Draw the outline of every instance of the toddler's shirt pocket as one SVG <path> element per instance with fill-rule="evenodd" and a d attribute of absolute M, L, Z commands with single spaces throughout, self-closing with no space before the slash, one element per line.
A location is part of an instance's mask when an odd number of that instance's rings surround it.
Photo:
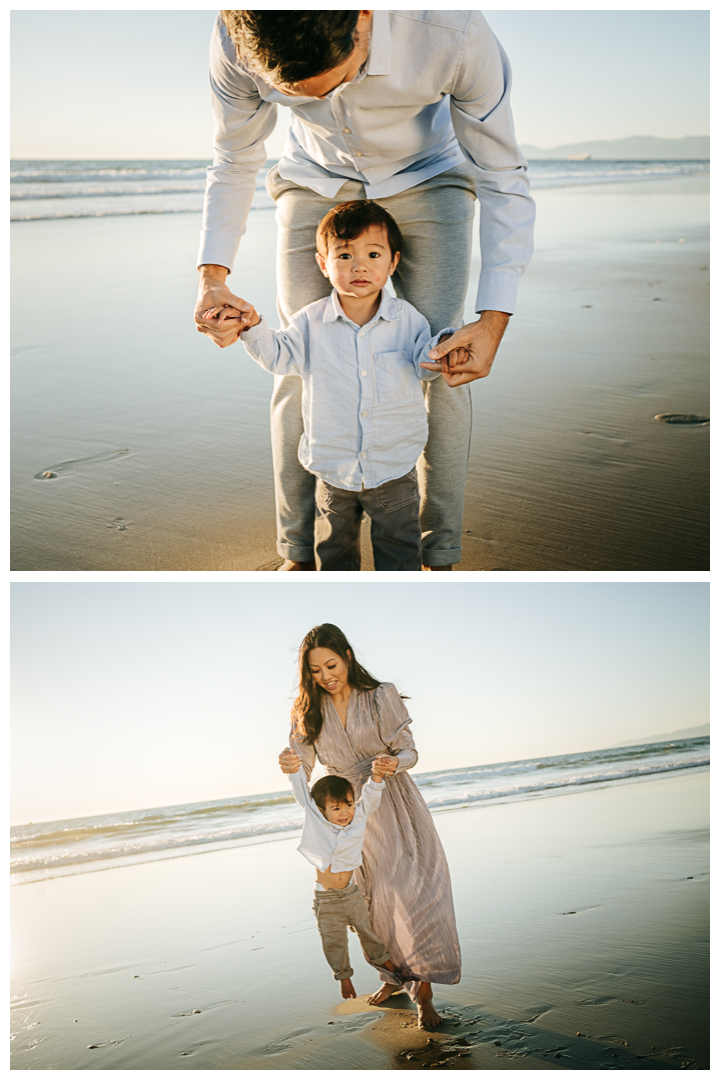
<path fill-rule="evenodd" d="M 408 350 L 375 353 L 374 357 L 376 384 L 376 398 L 378 406 L 390 405 L 416 399 L 420 388 L 420 383 L 414 363 L 414 353 Z"/>

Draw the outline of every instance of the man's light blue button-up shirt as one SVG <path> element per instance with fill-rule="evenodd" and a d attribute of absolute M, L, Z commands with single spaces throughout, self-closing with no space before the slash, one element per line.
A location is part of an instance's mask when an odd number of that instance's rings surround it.
<path fill-rule="evenodd" d="M 515 140 L 510 104 L 511 70 L 506 55 L 479 11 L 375 11 L 368 58 L 357 77 L 322 99 L 286 96 L 239 62 L 223 21 L 218 18 L 212 38 L 210 72 L 215 122 L 215 162 L 209 169 L 199 264 L 212 263 L 232 268 L 254 192 L 256 174 L 266 159 L 264 141 L 275 127 L 277 104 L 291 109 L 291 130 L 278 166 L 281 176 L 333 199 L 348 178 L 363 183 L 367 199 L 384 198 L 408 189 L 467 160 L 475 168 L 477 194 L 481 204 L 480 235 L 482 262 L 476 310 L 514 311 L 519 280 L 531 257 L 535 205 L 529 194 L 527 163 Z"/>
<path fill-rule="evenodd" d="M 443 334 L 455 332 L 447 327 L 433 337 L 427 320 L 412 305 L 383 291 L 378 313 L 362 328 L 348 318 L 334 293 L 296 312 L 285 331 L 271 330 L 264 318 L 258 325 L 245 331 L 240 338 L 251 357 L 267 370 L 280 375 L 301 375 L 303 382 L 302 407 L 304 427 L 298 454 L 301 465 L 333 486 L 351 490 L 369 489 L 405 475 L 413 468 L 427 441 L 428 427 L 421 381 L 436 378 L 440 373 L 419 367 Z"/>

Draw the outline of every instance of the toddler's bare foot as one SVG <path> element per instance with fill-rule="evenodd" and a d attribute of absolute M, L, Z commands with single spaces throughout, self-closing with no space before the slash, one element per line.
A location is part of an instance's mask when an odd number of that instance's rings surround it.
<path fill-rule="evenodd" d="M 299 562 L 291 560 L 285 560 L 282 566 L 278 568 L 281 571 L 316 571 L 316 566 L 314 562 Z"/>
<path fill-rule="evenodd" d="M 435 1010 L 432 999 L 433 998 L 431 984 L 422 982 L 417 995 L 418 1019 L 418 1027 L 425 1029 L 431 1029 L 439 1025 L 442 1021 L 442 1019 Z"/>
<path fill-rule="evenodd" d="M 341 994 L 344 999 L 349 999 L 357 997 L 353 984 L 350 978 L 341 979 L 340 981 Z"/>
<path fill-rule="evenodd" d="M 443 566 L 423 566 L 423 571 L 453 571 L 453 565 L 445 565 Z"/>
<path fill-rule="evenodd" d="M 368 997 L 368 1004 L 377 1005 L 381 1004 L 400 987 L 384 982 L 376 993 Z"/>

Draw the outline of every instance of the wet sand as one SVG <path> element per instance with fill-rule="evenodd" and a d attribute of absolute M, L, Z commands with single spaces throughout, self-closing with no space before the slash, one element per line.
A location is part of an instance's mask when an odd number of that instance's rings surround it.
<path fill-rule="evenodd" d="M 708 772 L 692 772 L 496 805 L 446 811 L 435 817 L 450 863 L 463 959 L 463 979 L 457 986 L 434 988 L 444 1023 L 432 1035 L 417 1029 L 410 1000 L 401 993 L 379 1008 L 366 1005 L 376 978 L 351 940 L 358 1000 L 342 1002 L 322 955 L 311 909 L 311 871 L 295 850 L 296 838 L 49 880 L 13 888 L 13 1069 L 417 1069 L 438 1064 L 451 1069 L 708 1069 Z"/>
<path fill-rule="evenodd" d="M 709 426 L 670 425 L 653 419 L 664 412 L 708 417 L 708 180 L 696 178 L 538 191 L 537 253 L 522 283 L 519 305 L 490 378 L 473 384 L 474 428 L 466 506 L 463 570 L 697 571 L 708 568 L 707 493 Z M 220 351 L 195 332 L 191 320 L 196 280 L 193 271 L 199 216 L 173 215 L 30 222 L 13 224 L 13 358 L 12 570 L 25 571 L 275 570 L 276 565 L 268 411 L 272 380 L 237 348 Z M 273 213 L 252 214 L 243 246 L 246 271 L 238 269 L 230 281 L 275 323 Z"/>

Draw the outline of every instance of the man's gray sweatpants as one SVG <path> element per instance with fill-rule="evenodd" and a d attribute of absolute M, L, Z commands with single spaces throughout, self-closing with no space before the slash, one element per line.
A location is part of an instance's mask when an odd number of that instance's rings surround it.
<path fill-rule="evenodd" d="M 405 240 L 401 260 L 392 280 L 396 295 L 414 305 L 429 321 L 433 334 L 447 326 L 461 326 L 469 275 L 475 195 L 475 173 L 469 165 L 460 165 L 399 194 L 375 200 L 394 216 Z M 429 439 L 418 464 L 424 565 L 435 566 L 454 564 L 460 561 L 463 505 L 471 429 L 471 398 L 468 384 L 450 389 L 441 377 L 423 384 L 429 425 Z M 265 184 L 277 207 L 278 239 L 277 274 L 279 314 L 283 327 L 297 310 L 329 294 L 332 288 L 315 263 L 315 233 L 317 225 L 331 207 L 345 201 L 366 198 L 362 183 L 347 180 L 333 200 L 280 177 L 276 165 L 269 173 Z M 300 465 L 297 454 L 303 427 L 301 411 L 301 379 L 296 376 L 276 376 L 271 409 L 271 422 L 278 530 L 278 553 L 285 558 L 310 563 L 314 557 L 315 477 Z"/>

